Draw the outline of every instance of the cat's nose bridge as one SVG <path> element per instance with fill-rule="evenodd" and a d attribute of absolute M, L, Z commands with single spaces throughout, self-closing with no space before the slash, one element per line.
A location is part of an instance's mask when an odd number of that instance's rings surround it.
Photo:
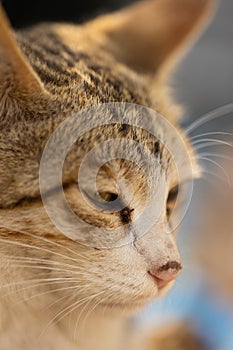
<path fill-rule="evenodd" d="M 146 262 L 150 271 L 154 271 L 152 273 L 153 275 L 155 270 L 157 275 L 158 271 L 160 275 L 166 278 L 169 274 L 169 278 L 173 279 L 180 272 L 181 268 L 181 260 L 180 255 L 178 251 L 174 237 L 165 233 L 152 232 L 142 237 L 137 238 L 134 242 L 134 246 L 137 251 L 143 258 Z"/>

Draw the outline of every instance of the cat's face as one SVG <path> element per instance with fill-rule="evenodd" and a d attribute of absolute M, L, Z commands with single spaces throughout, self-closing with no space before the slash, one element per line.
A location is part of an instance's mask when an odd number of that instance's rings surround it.
<path fill-rule="evenodd" d="M 166 92 L 165 77 L 182 45 L 200 25 L 208 12 L 210 2 L 206 0 L 163 0 L 156 0 L 139 4 L 121 13 L 101 18 L 82 26 L 58 25 L 42 25 L 16 34 L 18 45 L 8 27 L 5 17 L 1 13 L 0 32 L 0 53 L 3 58 L 0 64 L 0 123 L 1 127 L 0 152 L 0 211 L 2 226 L 0 230 L 2 242 L 1 251 L 10 260 L 17 257 L 26 264 L 25 256 L 31 264 L 27 270 L 31 278 L 42 264 L 45 268 L 45 278 L 62 279 L 58 289 L 56 284 L 42 286 L 48 290 L 67 295 L 68 300 L 98 301 L 98 305 L 133 309 L 164 293 L 181 270 L 181 263 L 175 240 L 176 225 L 172 227 L 171 217 L 179 189 L 183 183 L 193 176 L 193 167 L 188 173 L 186 165 L 194 156 L 188 141 L 176 124 L 177 110 Z M 39 174 L 41 158 L 46 144 L 63 122 L 79 112 L 84 108 L 91 108 L 95 113 L 89 113 L 85 123 L 90 129 L 77 139 L 65 158 L 62 175 L 65 197 L 70 207 L 81 221 L 73 229 L 71 237 L 54 225 L 54 220 L 62 222 L 64 230 L 70 221 L 59 202 L 57 184 L 43 177 L 49 167 L 51 173 L 56 173 L 56 150 L 68 140 L 73 129 L 64 127 L 58 133 L 59 138 L 42 173 L 42 180 L 48 185 L 42 194 L 39 187 Z M 112 149 L 106 145 L 99 149 L 86 168 L 87 179 L 82 182 L 83 194 L 77 180 L 77 174 L 87 154 L 103 141 L 124 139 L 129 143 L 121 148 L 128 154 L 128 160 L 116 155 L 101 165 L 97 173 L 96 192 L 91 186 L 89 176 L 102 158 L 116 150 L 116 144 Z M 150 132 L 139 126 L 133 126 L 124 120 L 128 105 L 136 104 L 153 108 L 155 113 L 134 114 L 134 122 L 139 122 L 143 115 Z M 91 125 L 102 116 L 107 123 L 113 118 L 113 123 L 91 129 Z M 52 220 L 49 212 L 45 210 L 46 200 L 56 205 Z M 107 105 L 95 108 L 96 104 L 120 102 L 123 109 L 111 108 Z M 147 216 L 141 216 L 149 197 L 153 204 Z M 19 280 L 26 271 L 18 263 Z M 113 116 L 118 113 L 125 116 L 116 122 Z M 154 223 L 142 233 L 148 220 Z M 143 152 L 135 143 L 144 146 Z M 120 206 L 113 209 L 115 201 Z M 167 234 L 169 226 L 172 233 Z"/>

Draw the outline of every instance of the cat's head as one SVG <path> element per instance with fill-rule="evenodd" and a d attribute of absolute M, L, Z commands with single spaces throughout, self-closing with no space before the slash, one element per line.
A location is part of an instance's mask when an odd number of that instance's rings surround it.
<path fill-rule="evenodd" d="M 0 18 L 0 200 L 2 228 L 0 234 L 7 239 L 1 249 L 9 256 L 27 256 L 48 267 L 49 274 L 66 278 L 75 277 L 78 285 L 72 295 L 74 299 L 83 296 L 97 298 L 101 305 L 135 307 L 161 294 L 180 272 L 181 264 L 175 241 L 175 235 L 166 233 L 170 224 L 169 219 L 182 181 L 187 181 L 186 161 L 194 156 L 188 141 L 176 123 L 180 111 L 167 92 L 166 83 L 168 76 L 181 54 L 203 27 L 213 6 L 210 0 L 153 0 L 140 3 L 118 13 L 104 16 L 80 26 L 60 24 L 44 24 L 13 34 L 1 9 Z M 53 143 L 54 158 L 58 147 L 80 130 L 61 124 L 76 115 L 81 118 L 83 109 L 87 109 L 85 122 L 80 127 L 88 126 L 88 130 L 78 137 L 70 149 L 64 162 L 63 177 L 64 192 L 71 209 L 83 221 L 75 227 L 80 238 L 75 241 L 66 237 L 50 219 L 44 208 L 39 187 L 39 171 L 41 158 L 47 142 L 54 134 L 57 148 Z M 101 165 L 97 174 L 97 194 L 88 192 L 89 176 L 105 155 L 111 155 L 113 151 L 106 141 L 91 159 L 86 169 L 87 180 L 83 182 L 85 197 L 77 184 L 77 172 L 87 153 L 104 141 L 118 139 L 127 140 L 128 144 L 122 147 L 129 158 L 113 156 Z M 143 235 L 135 227 L 135 221 L 143 211 L 148 195 L 153 198 L 153 206 L 149 216 L 155 223 Z M 43 195 L 57 203 L 57 184 L 47 181 L 50 185 Z M 57 168 L 50 148 L 50 173 L 56 172 Z M 105 210 L 116 198 L 121 205 L 120 209 Z M 53 214 L 55 221 L 61 217 L 63 202 Z M 67 267 L 59 272 L 50 267 L 53 262 Z M 151 108 L 142 113 L 142 107 L 132 112 L 131 104 Z M 131 126 L 127 117 L 131 112 L 137 125 Z M 106 124 L 91 128 L 99 117 Z M 128 235 L 132 238 L 127 244 L 121 244 Z M 152 159 L 145 168 L 145 159 Z M 144 146 L 143 151 L 135 143 Z M 192 170 L 187 176 L 193 177 Z M 148 221 L 148 214 L 143 220 Z M 168 148 L 163 144 L 168 142 Z M 64 221 L 70 218 L 65 216 Z"/>

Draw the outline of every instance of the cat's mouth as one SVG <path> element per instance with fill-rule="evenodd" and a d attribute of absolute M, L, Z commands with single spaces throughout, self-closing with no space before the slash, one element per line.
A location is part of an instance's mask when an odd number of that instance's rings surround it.
<path fill-rule="evenodd" d="M 148 273 L 153 280 L 158 290 L 158 293 L 159 295 L 162 294 L 170 289 L 173 285 L 175 281 L 175 279 L 174 277 L 169 279 L 164 279 L 160 278 L 155 275 L 154 275 L 150 272 L 148 272 Z"/>
<path fill-rule="evenodd" d="M 170 289 L 173 285 L 174 281 L 169 282 L 171 283 L 167 283 L 164 285 L 156 285 L 155 291 L 153 295 L 142 297 L 135 299 L 132 298 L 124 301 L 106 301 L 100 304 L 100 306 L 107 308 L 113 309 L 130 310 L 141 309 L 143 308 L 152 301 L 163 297 Z"/>

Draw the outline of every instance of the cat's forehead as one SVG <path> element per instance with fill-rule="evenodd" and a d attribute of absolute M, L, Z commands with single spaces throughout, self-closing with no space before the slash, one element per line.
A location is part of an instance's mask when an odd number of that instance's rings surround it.
<path fill-rule="evenodd" d="M 17 33 L 17 39 L 22 51 L 27 58 L 34 70 L 38 75 L 48 91 L 56 98 L 59 94 L 59 99 L 63 109 L 67 111 L 76 111 L 86 107 L 90 102 L 95 103 L 103 103 L 109 101 L 122 101 L 135 103 L 150 106 L 151 102 L 148 96 L 147 87 L 144 80 L 137 74 L 117 61 L 112 55 L 105 50 L 91 38 L 87 37 L 79 26 L 70 26 L 65 24 L 57 25 L 47 24 L 49 25 L 42 25 Z M 72 36 L 76 39 L 71 40 Z"/>
<path fill-rule="evenodd" d="M 161 109 L 160 102 L 152 101 L 148 89 L 148 81 L 128 68 L 116 61 L 114 57 L 102 48 L 98 38 L 90 37 L 82 27 L 65 25 L 51 25 L 47 24 L 36 27 L 18 34 L 18 39 L 20 46 L 30 63 L 54 98 L 55 104 L 51 107 L 58 110 L 53 122 L 56 127 L 65 119 L 92 105 L 97 107 L 105 102 L 114 101 L 139 105 Z M 84 145 L 85 151 L 108 138 L 129 138 L 145 146 L 150 153 L 161 159 L 162 164 L 167 174 L 173 163 L 171 152 L 164 152 L 165 148 L 163 143 L 166 138 L 174 138 L 162 125 L 151 116 L 147 121 L 147 126 L 157 133 L 156 138 L 141 128 L 131 127 L 122 119 L 117 124 L 93 130 L 80 138 L 77 142 L 77 147 Z M 108 122 L 113 117 L 108 109 L 104 109 L 100 112 Z M 91 124 L 98 116 L 93 114 L 84 122 Z M 104 152 L 109 154 L 111 150 L 106 146 L 102 151 L 101 158 Z M 143 162 L 144 155 L 139 152 L 137 160 Z M 45 127 L 41 123 L 41 130 Z M 136 113 L 134 118 L 138 118 Z"/>
<path fill-rule="evenodd" d="M 80 112 L 60 125 L 52 136 L 51 148 L 45 151 L 52 156 L 49 158 L 54 158 L 57 153 L 58 160 L 62 149 L 67 148 L 67 141 L 69 144 L 69 152 L 65 164 L 65 170 L 67 167 L 67 176 L 76 176 L 76 168 L 85 162 L 86 172 L 91 172 L 95 169 L 102 169 L 102 174 L 106 173 L 108 178 L 117 178 L 120 173 L 126 176 L 138 177 L 141 168 L 145 173 L 145 177 L 156 183 L 159 177 L 163 174 L 169 182 L 179 182 L 192 177 L 191 156 L 187 142 L 179 129 L 175 127 L 162 116 L 156 112 L 145 107 L 130 104 L 120 103 L 109 103 L 95 106 Z"/>

